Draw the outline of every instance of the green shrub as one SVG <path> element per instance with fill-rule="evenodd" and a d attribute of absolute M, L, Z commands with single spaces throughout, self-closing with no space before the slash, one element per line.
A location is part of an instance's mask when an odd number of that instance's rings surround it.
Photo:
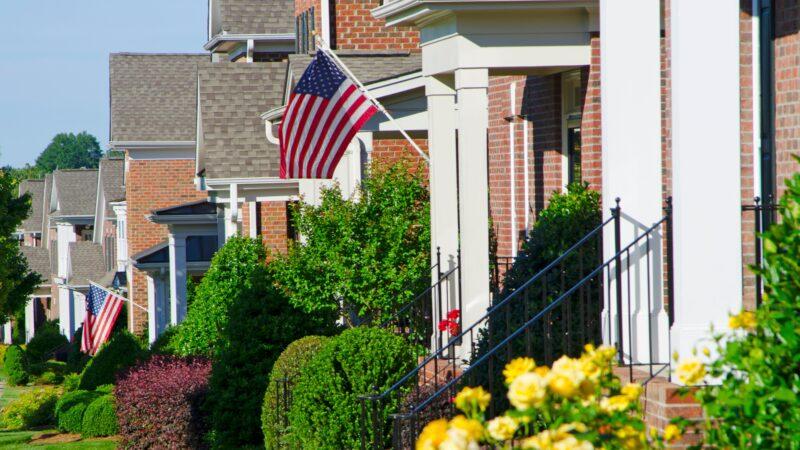
<path fill-rule="evenodd" d="M 39 376 L 34 379 L 34 384 L 47 385 L 57 385 L 62 383 L 64 379 L 63 376 L 52 371 L 46 371 Z"/>
<path fill-rule="evenodd" d="M 58 391 L 54 388 L 49 387 L 25 392 L 17 399 L 5 406 L 0 414 L 0 424 L 4 429 L 11 430 L 18 430 L 47 425 L 54 423 L 54 408 L 58 399 Z"/>
<path fill-rule="evenodd" d="M 0 344 L 0 361 L 4 361 L 6 352 L 9 347 L 9 345 L 4 344 Z"/>
<path fill-rule="evenodd" d="M 89 404 L 84 413 L 81 431 L 82 437 L 88 437 L 109 436 L 117 434 L 119 429 L 116 414 L 116 407 L 113 395 L 102 395 Z"/>
<path fill-rule="evenodd" d="M 414 349 L 405 339 L 382 329 L 361 327 L 348 330 L 328 342 L 303 370 L 293 392 L 293 402 L 289 415 L 293 439 L 297 439 L 301 448 L 328 449 L 346 449 L 359 448 L 361 431 L 359 421 L 361 416 L 359 396 L 374 393 L 373 388 L 384 391 L 415 366 Z M 378 412 L 379 417 L 387 424 L 389 414 L 396 412 L 403 392 L 398 392 L 396 396 L 389 398 Z M 382 435 L 391 436 L 387 427 Z M 383 448 L 389 447 L 388 439 Z"/>
<path fill-rule="evenodd" d="M 263 402 L 261 420 L 265 442 L 265 446 L 268 450 L 291 449 L 296 447 L 288 434 L 290 429 L 284 425 L 288 419 L 288 410 L 284 411 L 282 407 L 284 401 L 291 393 L 303 369 L 320 350 L 330 338 L 321 336 L 306 336 L 291 343 L 281 354 L 273 365 Z"/>
<path fill-rule="evenodd" d="M 42 363 L 51 358 L 56 350 L 68 345 L 69 341 L 60 331 L 58 321 L 45 321 L 35 332 L 35 334 L 27 344 L 26 349 L 30 363 L 35 364 Z"/>
<path fill-rule="evenodd" d="M 111 394 L 114 392 L 115 386 L 112 384 L 105 384 L 100 386 L 99 386 L 94 390 L 97 392 L 107 394 Z"/>
<path fill-rule="evenodd" d="M 78 373 L 82 372 L 88 362 L 92 358 L 88 355 L 80 351 L 82 336 L 82 327 L 79 327 L 74 333 L 69 345 L 67 356 L 67 365 L 69 372 Z"/>
<path fill-rule="evenodd" d="M 302 336 L 332 331 L 334 322 L 332 317 L 307 314 L 292 306 L 274 285 L 265 264 L 266 253 L 260 240 L 246 238 L 233 238 L 227 242 L 217 255 L 240 261 L 245 260 L 247 255 L 256 255 L 257 259 L 249 261 L 250 267 L 239 266 L 238 271 L 248 276 L 237 291 L 232 294 L 224 314 L 226 325 L 220 329 L 212 369 L 209 403 L 211 410 L 211 422 L 215 446 L 227 448 L 239 448 L 249 445 L 262 445 L 263 439 L 260 428 L 261 405 L 273 363 L 289 343 Z M 207 305 L 208 298 L 202 295 L 214 289 L 214 279 L 207 275 L 200 284 L 193 307 L 195 311 Z M 216 255 L 212 267 L 219 262 Z M 222 289 L 227 290 L 227 279 Z"/>
<path fill-rule="evenodd" d="M 18 345 L 12 345 L 7 350 L 5 354 L 4 365 L 5 372 L 7 376 L 7 380 L 10 385 L 23 385 L 27 383 L 29 379 L 29 376 L 27 370 L 27 362 L 26 353 L 24 349 Z"/>
<path fill-rule="evenodd" d="M 78 390 L 64 394 L 55 407 L 55 415 L 57 422 L 58 429 L 63 432 L 75 433 L 79 433 L 81 430 L 84 412 L 90 403 L 102 395 L 94 391 Z"/>
<path fill-rule="evenodd" d="M 93 390 L 101 385 L 114 383 L 116 374 L 122 370 L 134 365 L 139 360 L 145 357 L 146 353 L 135 336 L 126 331 L 116 333 L 99 349 L 98 353 L 88 362 L 82 373 L 79 388 L 85 390 Z"/>
<path fill-rule="evenodd" d="M 780 202 L 780 220 L 763 235 L 764 265 L 762 272 L 766 292 L 762 305 L 754 312 L 746 312 L 731 318 L 730 325 L 735 329 L 727 333 L 716 332 L 710 350 L 719 357 L 709 362 L 706 371 L 715 384 L 700 389 L 694 394 L 703 406 L 706 418 L 705 447 L 714 449 L 731 448 L 783 449 L 796 448 L 800 442 L 800 328 L 797 323 L 800 312 L 800 271 L 797 266 L 800 259 L 800 173 L 787 181 L 787 190 Z"/>
<path fill-rule="evenodd" d="M 63 384 L 63 388 L 65 392 L 69 392 L 77 390 L 79 386 L 81 378 L 79 374 L 68 374 L 64 376 Z"/>
<path fill-rule="evenodd" d="M 293 224 L 304 240 L 292 242 L 286 255 L 277 255 L 271 265 L 276 279 L 293 304 L 311 313 L 328 312 L 345 319 L 349 327 L 371 321 L 379 323 L 408 302 L 430 282 L 430 229 L 429 196 L 422 170 L 416 170 L 407 163 L 400 162 L 389 166 L 373 165 L 356 194 L 345 200 L 337 184 L 322 191 L 319 206 L 298 202 L 292 210 Z"/>
<path fill-rule="evenodd" d="M 153 343 L 150 348 L 150 354 L 174 355 L 178 355 L 179 353 L 176 340 L 176 336 L 178 332 L 179 326 L 168 326 L 162 333 Z"/>

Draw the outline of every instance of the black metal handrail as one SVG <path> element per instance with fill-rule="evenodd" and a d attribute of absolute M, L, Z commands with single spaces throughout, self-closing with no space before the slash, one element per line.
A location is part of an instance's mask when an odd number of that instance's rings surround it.
<path fill-rule="evenodd" d="M 602 233 L 606 226 L 619 218 L 611 217 L 600 224 L 584 236 L 558 257 L 502 300 L 489 307 L 484 315 L 476 320 L 467 328 L 462 327 L 460 333 L 452 337 L 447 343 L 425 358 L 417 367 L 402 377 L 388 389 L 380 393 L 361 397 L 362 419 L 362 450 L 368 447 L 380 448 L 383 441 L 383 430 L 386 424 L 378 423 L 380 403 L 405 389 L 416 389 L 418 395 L 420 386 L 419 374 L 433 368 L 433 386 L 438 387 L 440 373 L 444 370 L 451 376 L 455 376 L 457 351 L 465 339 L 474 346 L 480 330 L 482 328 L 504 312 L 508 322 L 511 307 L 521 305 L 525 310 L 524 315 L 528 316 L 528 297 L 520 295 L 536 282 L 545 279 L 545 285 L 554 273 L 564 280 L 565 265 L 568 259 L 576 257 L 582 266 L 585 243 L 596 245 L 595 251 L 600 251 L 602 247 Z M 368 417 L 372 418 L 372 445 L 368 443 Z M 395 429 L 395 445 L 399 445 L 397 439 L 403 439 L 397 435 L 403 433 Z M 445 361 L 444 367 L 440 367 L 440 361 Z M 422 383 L 429 384 L 430 380 L 425 379 Z M 412 386 L 408 386 L 410 380 L 414 382 Z M 369 402 L 371 412 L 367 411 Z M 489 343 L 491 347 L 491 329 Z"/>
<path fill-rule="evenodd" d="M 754 212 L 754 227 L 753 231 L 754 239 L 754 260 L 752 265 L 754 269 L 756 307 L 760 306 L 763 300 L 763 281 L 761 271 L 763 264 L 762 234 L 770 224 L 774 222 L 774 213 L 780 208 L 777 204 L 773 202 L 772 196 L 768 197 L 764 203 L 759 196 L 754 198 L 754 205 L 742 205 L 742 211 L 750 211 Z"/>

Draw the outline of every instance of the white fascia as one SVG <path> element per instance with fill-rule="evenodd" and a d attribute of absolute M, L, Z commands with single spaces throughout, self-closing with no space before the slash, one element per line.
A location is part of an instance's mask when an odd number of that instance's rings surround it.
<path fill-rule="evenodd" d="M 386 26 L 407 25 L 413 25 L 433 20 L 450 11 L 459 10 L 470 10 L 475 11 L 509 9 L 529 9 L 582 8 L 593 9 L 598 7 L 598 0 L 460 0 L 394 0 L 386 3 L 372 10 L 373 17 L 386 20 Z"/>
<path fill-rule="evenodd" d="M 280 34 L 218 34 L 211 39 L 203 46 L 205 50 L 210 51 L 219 45 L 226 42 L 246 42 L 249 40 L 264 42 L 264 41 L 275 42 L 293 43 L 295 41 L 295 37 L 294 33 L 282 33 Z"/>
<path fill-rule="evenodd" d="M 196 141 L 110 141 L 109 146 L 115 150 L 127 150 L 150 149 L 168 149 L 189 148 L 194 149 L 196 145 Z"/>
<path fill-rule="evenodd" d="M 216 203 L 230 203 L 231 186 L 236 186 L 237 203 L 248 201 L 289 200 L 296 199 L 299 195 L 299 182 L 295 179 L 268 178 L 234 178 L 202 179 L 209 193 L 209 201 Z"/>

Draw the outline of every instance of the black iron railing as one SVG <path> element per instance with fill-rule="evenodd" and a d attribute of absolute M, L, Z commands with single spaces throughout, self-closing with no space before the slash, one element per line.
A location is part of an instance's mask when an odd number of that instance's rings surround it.
<path fill-rule="evenodd" d="M 391 435 L 393 448 L 410 448 L 419 431 L 420 419 L 428 420 L 427 413 L 433 411 L 435 415 L 450 407 L 447 392 L 452 392 L 465 372 L 458 374 L 469 355 L 494 354 L 498 352 L 500 342 L 536 311 L 541 310 L 536 306 L 549 304 L 563 295 L 568 288 L 584 278 L 585 273 L 598 265 L 602 249 L 602 235 L 605 228 L 620 217 L 616 216 L 603 222 L 504 299 L 493 304 L 484 315 L 455 335 L 386 391 L 361 397 L 362 448 L 384 448 L 387 436 Z M 556 331 L 552 328 L 560 322 L 574 324 L 576 336 L 568 332 L 569 338 L 562 341 L 567 348 L 554 349 L 553 339 L 544 338 L 545 361 L 551 361 L 555 353 L 578 353 L 585 342 L 599 342 L 601 335 L 600 324 L 603 290 L 601 277 L 596 277 L 590 282 L 585 282 L 580 285 L 574 308 L 568 308 L 566 322 L 558 320 L 557 315 L 548 315 L 546 336 L 553 336 Z M 479 357 L 468 370 L 487 365 L 489 373 L 485 380 L 491 390 L 502 385 L 495 382 L 498 367 L 494 358 Z M 394 416 L 391 424 L 381 420 L 383 408 L 390 402 L 395 402 L 398 396 L 404 396 L 399 414 Z M 525 341 L 508 347 L 504 355 L 508 357 L 522 346 L 529 354 L 532 350 L 533 333 L 524 332 Z M 557 304 L 565 303 L 562 298 Z"/>
<path fill-rule="evenodd" d="M 752 211 L 754 215 L 754 226 L 753 230 L 754 242 L 754 257 L 752 263 L 754 269 L 755 293 L 756 306 L 760 306 L 763 299 L 763 281 L 760 272 L 763 266 L 762 234 L 775 219 L 775 214 L 778 209 L 778 205 L 774 203 L 771 195 L 763 203 L 760 197 L 754 197 L 754 205 L 743 205 L 742 210 L 746 212 Z"/>
<path fill-rule="evenodd" d="M 567 251 L 501 301 L 491 307 L 484 316 L 452 339 L 451 343 L 423 360 L 421 364 L 384 392 L 361 398 L 362 448 L 385 448 L 387 433 L 391 433 L 391 446 L 396 449 L 411 448 L 423 424 L 433 419 L 454 413 L 449 399 L 464 385 L 482 385 L 494 394 L 488 413 L 491 417 L 504 406 L 505 399 L 502 394 L 502 368 L 512 357 L 525 355 L 534 357 L 538 363 L 551 364 L 559 355 L 578 356 L 586 343 L 614 343 L 618 349 L 620 365 L 628 368 L 630 378 L 645 383 L 669 369 L 668 332 L 673 319 L 673 308 L 665 308 L 665 297 L 671 297 L 672 283 L 671 258 L 672 230 L 671 201 L 667 202 L 664 216 L 652 226 L 644 229 L 625 246 L 621 244 L 621 210 L 618 200 L 610 218 L 593 230 Z M 399 412 L 391 416 L 391 423 L 381 423 L 383 403 L 403 394 L 413 401 L 403 401 Z M 602 233 L 608 224 L 613 224 L 614 250 L 610 258 L 602 259 Z M 458 344 L 472 342 L 472 361 L 467 365 L 458 364 L 458 354 L 464 350 Z M 443 380 L 439 378 L 439 366 L 445 366 L 447 375 Z M 590 248 L 597 258 L 593 261 L 584 258 Z M 667 278 L 661 290 L 662 275 Z"/>
<path fill-rule="evenodd" d="M 516 257 L 510 256 L 504 256 L 496 255 L 491 258 L 490 265 L 491 274 L 490 287 L 493 297 L 496 297 L 502 291 L 504 275 L 510 270 L 514 263 Z"/>
<path fill-rule="evenodd" d="M 447 314 L 449 310 L 456 309 L 461 310 L 461 291 L 460 252 L 457 253 L 454 267 L 444 270 L 441 258 L 441 251 L 437 246 L 436 261 L 428 272 L 437 277 L 426 288 L 422 290 L 413 298 L 380 324 L 381 328 L 390 329 L 395 333 L 406 337 L 413 343 L 428 349 L 441 348 L 445 339 L 446 331 L 439 330 L 437 325 Z M 462 325 L 460 314 L 457 320 L 460 329 Z"/>

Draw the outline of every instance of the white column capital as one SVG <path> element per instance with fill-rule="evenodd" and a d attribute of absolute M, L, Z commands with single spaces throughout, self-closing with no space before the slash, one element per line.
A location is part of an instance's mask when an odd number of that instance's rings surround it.
<path fill-rule="evenodd" d="M 429 76 L 425 78 L 425 94 L 427 97 L 438 96 L 455 96 L 455 82 L 453 74 L 445 74 L 447 75 Z"/>
<path fill-rule="evenodd" d="M 488 68 L 470 68 L 468 69 L 459 69 L 455 70 L 455 86 L 456 90 L 469 89 L 488 89 L 489 81 Z"/>

